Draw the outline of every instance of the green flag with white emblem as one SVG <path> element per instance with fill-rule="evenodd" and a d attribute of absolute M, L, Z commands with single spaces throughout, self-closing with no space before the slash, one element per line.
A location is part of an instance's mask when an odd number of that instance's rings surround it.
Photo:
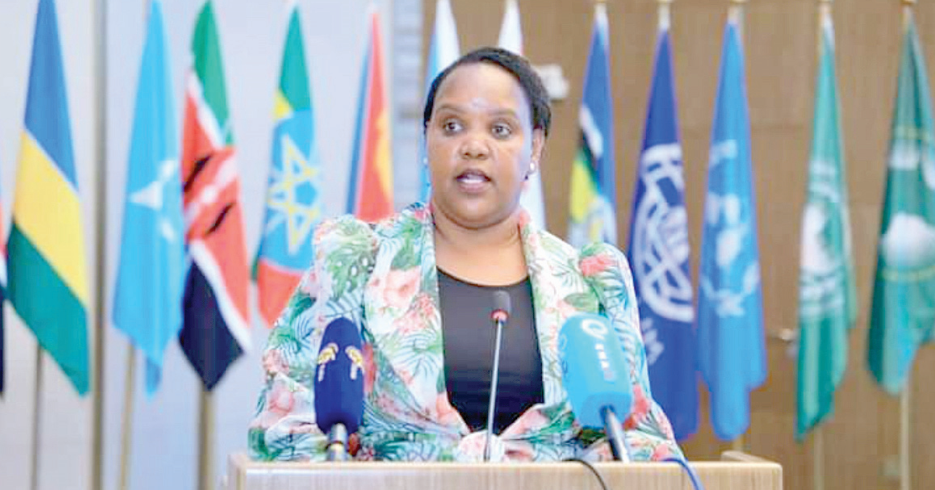
<path fill-rule="evenodd" d="M 908 19 L 901 59 L 888 162 L 888 172 L 883 209 L 868 342 L 868 365 L 878 383 L 890 394 L 898 394 L 903 388 L 918 346 L 931 339 L 935 316 L 935 146 L 931 102 L 923 53 L 913 21 Z"/>
<path fill-rule="evenodd" d="M 800 440 L 833 411 L 834 392 L 842 380 L 847 360 L 847 334 L 856 319 L 856 301 L 850 233 L 845 165 L 842 148 L 835 69 L 834 33 L 830 15 L 826 11 L 822 16 L 819 63 L 816 87 L 812 142 L 807 195 L 802 224 L 799 302 L 799 343 L 796 438 Z"/>

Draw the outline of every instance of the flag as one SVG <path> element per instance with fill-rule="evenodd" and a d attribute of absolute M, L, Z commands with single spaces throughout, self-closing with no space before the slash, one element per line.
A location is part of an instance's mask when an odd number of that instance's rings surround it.
<path fill-rule="evenodd" d="M 640 323 L 649 365 L 648 370 L 654 398 L 661 406 L 670 419 L 677 439 L 682 440 L 697 430 L 698 397 L 696 376 L 693 293 L 690 274 L 687 217 L 684 201 L 685 184 L 682 166 L 682 151 L 679 136 L 669 29 L 664 26 L 659 33 L 656 58 L 642 151 L 638 167 L 628 252 L 635 287 L 639 301 Z"/>
<path fill-rule="evenodd" d="M 382 46 L 378 11 L 373 9 L 370 15 L 369 45 L 365 55 L 358 101 L 349 190 L 348 195 L 348 212 L 363 220 L 373 222 L 388 216 L 393 213 L 393 176 L 392 172 L 389 110 L 385 96 Z"/>
<path fill-rule="evenodd" d="M 888 173 L 882 217 L 868 341 L 868 363 L 873 376 L 886 392 L 897 395 L 903 388 L 916 351 L 921 344 L 930 341 L 935 323 L 935 132 L 924 56 L 913 20 L 908 19 L 901 58 L 888 161 Z"/>
<path fill-rule="evenodd" d="M 610 81 L 608 23 L 605 4 L 599 2 L 595 7 L 595 17 L 584 82 L 582 100 L 578 115 L 580 135 L 578 149 L 572 167 L 570 198 L 569 242 L 576 248 L 596 241 L 604 241 L 615 245 L 617 241 L 615 207 L 615 173 L 613 117 L 613 107 Z"/>
<path fill-rule="evenodd" d="M 438 0 L 436 5 L 434 26 L 428 54 L 425 83 L 425 89 L 426 97 L 433 81 L 444 69 L 457 60 L 460 55 L 460 50 L 456 25 L 449 0 Z M 428 202 L 431 190 L 431 183 L 426 152 L 424 131 L 423 131 L 420 144 L 420 155 L 419 162 L 423 162 L 420 166 L 420 201 Z"/>
<path fill-rule="evenodd" d="M 6 244 L 0 241 L 0 395 L 2 395 L 4 390 L 4 368 L 5 364 L 4 357 L 4 324 L 3 305 L 6 299 L 6 288 L 8 283 L 7 278 L 7 255 Z M 0 222 L 0 236 L 2 236 L 2 222 Z M 2 216 L 2 203 L 0 203 L 0 216 Z"/>
<path fill-rule="evenodd" d="M 279 85 L 275 98 L 275 124 L 273 137 L 272 164 L 267 193 L 264 230 L 254 268 L 254 276 L 257 282 L 261 317 L 269 327 L 273 324 L 301 279 L 301 275 L 314 259 L 311 233 L 322 217 L 321 191 L 321 166 L 315 139 L 315 131 L 310 90 L 298 6 L 291 4 Z"/>
<path fill-rule="evenodd" d="M 146 386 L 148 394 L 155 393 L 160 381 L 163 355 L 168 343 L 176 337 L 182 325 L 183 289 L 186 271 L 182 206 L 182 190 L 169 52 L 165 31 L 161 2 L 157 0 L 150 3 L 149 20 L 140 71 L 128 167 L 121 248 L 113 311 L 113 322 L 144 355 L 146 362 Z"/>
<path fill-rule="evenodd" d="M 88 302 L 88 289 L 80 202 L 74 162 L 63 62 L 54 0 L 40 0 L 37 13 L 27 103 L 13 210 L 13 222 L 8 243 L 9 276 L 8 293 L 14 309 L 36 336 L 40 346 L 53 357 L 81 396 L 89 389 L 89 371 L 86 309 Z"/>
<path fill-rule="evenodd" d="M 536 171 L 527 178 L 526 185 L 521 195 L 520 204 L 528 213 L 534 223 L 543 230 L 547 228 L 541 175 L 543 166 L 539 165 Z M 521 55 L 523 54 L 523 43 L 520 13 L 516 0 L 506 0 L 505 11 L 500 30 L 498 42 L 499 47 Z"/>
<path fill-rule="evenodd" d="M 231 363 L 250 346 L 248 299 L 249 270 L 246 252 L 238 170 L 234 158 L 233 136 L 229 116 L 219 39 L 212 1 L 205 2 L 197 18 L 192 44 L 193 68 L 189 74 L 186 89 L 182 153 L 181 157 L 186 241 L 191 262 L 185 284 L 183 323 L 180 340 L 183 351 L 209 390 L 213 389 Z"/>
<path fill-rule="evenodd" d="M 750 145 L 750 132 L 745 83 L 743 55 L 737 25 L 729 21 L 726 28 L 711 145 L 700 259 L 698 317 L 699 367 L 711 394 L 711 415 L 715 433 L 721 440 L 732 440 L 744 433 L 749 424 L 749 392 L 763 383 L 766 377 L 765 344 L 763 330 L 762 299 Z"/>
<path fill-rule="evenodd" d="M 849 220 L 846 176 L 840 125 L 836 83 L 834 34 L 830 15 L 822 15 L 822 22 L 818 74 L 816 89 L 808 189 L 802 225 L 799 289 L 799 333 L 797 411 L 796 436 L 799 440 L 833 411 L 834 391 L 843 378 L 847 359 L 847 334 L 856 319 L 856 299 Z"/>

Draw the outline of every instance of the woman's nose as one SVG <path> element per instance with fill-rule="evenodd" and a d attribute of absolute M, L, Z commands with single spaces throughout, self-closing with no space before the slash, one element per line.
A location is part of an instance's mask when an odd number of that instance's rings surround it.
<path fill-rule="evenodd" d="M 468 159 L 486 159 L 490 152 L 488 144 L 485 138 L 482 136 L 474 134 L 468 134 L 466 137 L 461 147 L 461 157 Z"/>

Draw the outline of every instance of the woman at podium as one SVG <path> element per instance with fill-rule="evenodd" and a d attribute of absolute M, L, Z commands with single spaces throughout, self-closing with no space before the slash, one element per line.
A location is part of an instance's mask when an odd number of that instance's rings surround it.
<path fill-rule="evenodd" d="M 496 417 L 490 451 L 491 461 L 557 461 L 573 457 L 610 459 L 610 450 L 601 433 L 578 427 L 563 389 L 557 341 L 559 329 L 568 318 L 580 312 L 599 313 L 611 319 L 621 336 L 634 394 L 633 411 L 622 420 L 630 460 L 657 460 L 681 455 L 666 416 L 651 397 L 632 279 L 625 256 L 609 244 L 593 244 L 578 250 L 532 223 L 518 203 L 528 177 L 539 169 L 552 115 L 543 83 L 524 58 L 497 48 L 482 48 L 465 55 L 434 79 L 427 98 L 423 121 L 432 193 L 427 205 L 416 204 L 373 225 L 348 215 L 321 223 L 313 238 L 316 257 L 270 335 L 263 362 L 267 377 L 249 433 L 249 452 L 255 460 L 324 460 L 326 438 L 316 424 L 313 383 L 323 331 L 330 321 L 344 316 L 360 328 L 364 369 L 364 414 L 354 441 L 356 460 L 479 461 L 484 453 L 495 329 L 490 319 L 493 290 L 507 291 L 513 310 L 502 335 Z"/>

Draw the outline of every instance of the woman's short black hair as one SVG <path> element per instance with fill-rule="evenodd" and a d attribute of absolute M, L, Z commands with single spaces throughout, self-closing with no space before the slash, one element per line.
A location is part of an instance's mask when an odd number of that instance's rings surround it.
<path fill-rule="evenodd" d="M 427 95 L 423 115 L 423 129 L 426 130 L 432 115 L 437 90 L 450 73 L 460 66 L 478 63 L 486 63 L 496 65 L 508 72 L 517 80 L 524 91 L 529 103 L 533 129 L 541 129 L 547 137 L 551 120 L 551 111 L 548 94 L 541 79 L 524 57 L 503 49 L 495 47 L 482 47 L 464 55 L 444 70 L 433 80 Z"/>

